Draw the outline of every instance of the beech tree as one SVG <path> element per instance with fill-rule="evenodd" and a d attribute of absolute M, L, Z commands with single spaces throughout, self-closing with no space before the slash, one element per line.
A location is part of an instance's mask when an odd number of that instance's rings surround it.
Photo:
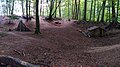
<path fill-rule="evenodd" d="M 40 30 L 39 17 L 39 9 L 38 11 L 39 0 L 36 0 L 36 23 L 35 34 L 39 34 L 40 33 L 41 34 Z"/>
<path fill-rule="evenodd" d="M 87 21 L 86 20 L 86 16 L 87 8 L 87 0 L 84 0 L 84 16 L 83 20 Z"/>
<path fill-rule="evenodd" d="M 27 22 L 28 20 L 28 0 L 26 0 L 26 12 Z"/>
<path fill-rule="evenodd" d="M 103 0 L 102 9 L 102 11 L 101 22 L 104 22 L 104 18 L 105 8 L 106 0 Z"/>
<path fill-rule="evenodd" d="M 13 0 L 12 5 L 11 15 L 13 15 L 14 9 L 14 4 L 15 0 Z"/>

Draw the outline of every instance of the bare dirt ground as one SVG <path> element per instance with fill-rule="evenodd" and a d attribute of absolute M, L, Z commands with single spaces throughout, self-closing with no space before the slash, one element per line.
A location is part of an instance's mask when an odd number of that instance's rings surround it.
<path fill-rule="evenodd" d="M 60 25 L 58 24 L 50 23 L 44 20 L 43 19 L 42 21 L 43 17 L 40 21 L 41 34 L 38 35 L 34 34 L 34 24 L 34 20 L 32 20 L 33 22 L 27 23 L 26 22 L 27 27 L 29 27 L 33 31 L 29 32 L 7 31 L 9 30 L 7 29 L 15 29 L 13 28 L 17 27 L 18 21 L 16 20 L 14 25 L 7 25 L 3 24 L 2 25 L 3 21 L 1 21 L 0 30 L 0 55 L 7 55 L 15 57 L 28 62 L 42 66 L 46 64 L 46 65 L 50 65 L 50 67 L 119 67 L 120 65 L 120 40 L 119 42 L 120 36 L 120 31 L 118 30 L 113 30 L 107 35 L 103 37 L 97 37 L 89 38 L 84 36 L 84 35 L 77 31 L 79 28 L 79 30 L 83 30 L 87 28 L 86 24 L 82 24 L 78 25 L 72 22 L 75 20 L 70 21 L 70 22 L 66 20 L 57 20 L 62 23 Z M 4 20 L 4 23 L 8 22 Z"/>

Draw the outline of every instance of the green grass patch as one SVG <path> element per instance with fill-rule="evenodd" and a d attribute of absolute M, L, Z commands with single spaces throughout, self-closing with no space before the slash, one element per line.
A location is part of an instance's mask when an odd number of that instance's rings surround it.
<path fill-rule="evenodd" d="M 0 37 L 4 37 L 8 35 L 4 32 L 0 32 Z"/>

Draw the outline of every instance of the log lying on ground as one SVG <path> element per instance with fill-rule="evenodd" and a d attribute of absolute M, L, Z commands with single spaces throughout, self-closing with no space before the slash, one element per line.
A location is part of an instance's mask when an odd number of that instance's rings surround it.
<path fill-rule="evenodd" d="M 17 58 L 12 58 L 14 57 L 4 55 L 0 55 L 0 63 L 6 65 L 6 66 L 7 67 L 7 65 L 8 65 L 12 67 L 40 67 L 38 65 L 34 65 L 27 62 L 21 60 Z M 1 66 L 2 66 L 2 65 L 1 64 Z"/>
<path fill-rule="evenodd" d="M 25 31 L 32 31 L 28 28 L 27 28 L 25 24 L 21 21 L 20 21 L 17 28 L 16 27 L 16 31 L 22 31 L 20 32 Z"/>
<path fill-rule="evenodd" d="M 62 19 L 57 17 L 55 18 L 51 17 L 53 18 L 47 17 L 45 17 L 44 20 L 52 20 L 50 21 L 55 20 L 62 20 Z"/>
<path fill-rule="evenodd" d="M 27 16 L 22 16 L 23 19 L 29 20 L 36 19 L 32 16 L 26 17 Z"/>

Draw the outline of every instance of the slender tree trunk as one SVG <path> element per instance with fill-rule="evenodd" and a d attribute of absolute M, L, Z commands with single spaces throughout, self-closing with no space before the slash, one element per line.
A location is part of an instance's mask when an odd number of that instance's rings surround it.
<path fill-rule="evenodd" d="M 14 9 L 14 1 L 16 0 L 13 0 L 12 5 L 11 15 L 13 15 Z"/>
<path fill-rule="evenodd" d="M 87 9 L 87 0 L 85 0 L 84 3 L 84 16 L 85 17 L 82 19 L 86 21 L 86 17 Z"/>
<path fill-rule="evenodd" d="M 22 12 L 23 17 L 24 15 L 24 0 L 21 0 Z"/>
<path fill-rule="evenodd" d="M 99 14 L 100 4 L 99 0 L 98 2 L 97 0 L 97 16 Z"/>
<path fill-rule="evenodd" d="M 95 21 L 96 9 L 96 0 L 94 0 L 94 8 L 93 19 Z"/>
<path fill-rule="evenodd" d="M 101 13 L 102 7 L 100 7 L 98 13 L 97 21 L 98 23 L 100 19 L 100 15 Z M 101 3 L 100 4 L 101 6 Z"/>
<path fill-rule="evenodd" d="M 117 19 L 118 21 L 119 11 L 119 0 L 117 2 Z"/>
<path fill-rule="evenodd" d="M 61 0 L 59 2 L 59 3 L 55 9 L 51 16 L 52 16 L 56 13 L 57 9 L 60 5 L 61 4 Z"/>
<path fill-rule="evenodd" d="M 61 4 L 60 2 L 59 11 L 59 17 L 61 17 Z M 60 0 L 60 1 L 61 1 L 62 0 Z"/>
<path fill-rule="evenodd" d="M 78 5 L 78 20 L 82 19 L 81 18 L 81 14 L 80 5 L 80 0 L 77 2 L 79 2 Z"/>
<path fill-rule="evenodd" d="M 75 0 L 75 19 L 79 20 L 78 19 L 78 7 L 77 0 Z"/>
<path fill-rule="evenodd" d="M 116 21 L 115 10 L 115 2 L 116 1 L 112 0 L 112 22 L 114 23 Z"/>
<path fill-rule="evenodd" d="M 89 22 L 90 20 L 91 22 L 92 13 L 93 1 L 94 0 L 92 0 L 91 5 L 90 16 Z"/>
<path fill-rule="evenodd" d="M 103 0 L 102 8 L 103 6 L 102 11 L 101 22 L 104 22 L 104 16 L 105 10 L 106 0 Z"/>
<path fill-rule="evenodd" d="M 10 2 L 11 4 L 10 0 L 8 0 L 8 12 L 10 16 L 11 14 L 11 7 Z"/>
<path fill-rule="evenodd" d="M 109 16 L 109 8 L 107 8 L 107 13 L 106 18 L 106 22 L 108 22 Z"/>
<path fill-rule="evenodd" d="M 45 11 L 44 6 L 43 5 L 43 17 L 45 14 L 44 10 Z"/>
<path fill-rule="evenodd" d="M 70 0 L 68 0 L 68 19 L 70 19 L 70 10 L 69 6 Z"/>
<path fill-rule="evenodd" d="M 72 0 L 72 19 L 74 19 L 74 0 Z"/>
<path fill-rule="evenodd" d="M 30 10 L 31 6 L 30 7 L 31 3 L 31 0 L 29 0 L 29 17 L 31 15 L 30 11 L 31 13 L 31 8 Z"/>
<path fill-rule="evenodd" d="M 49 19 L 52 19 L 52 13 L 54 6 L 54 0 L 51 0 L 50 5 L 50 10 Z"/>
<path fill-rule="evenodd" d="M 39 34 L 40 33 L 41 34 L 40 30 L 39 17 L 39 9 L 38 11 L 39 0 L 36 0 L 36 25 L 35 34 Z"/>
<path fill-rule="evenodd" d="M 40 5 L 40 15 L 41 17 L 42 7 L 42 0 L 41 0 Z"/>
<path fill-rule="evenodd" d="M 9 13 L 8 10 L 9 12 L 8 5 L 9 3 L 8 2 L 10 1 L 6 0 L 6 2 L 7 8 L 6 6 L 7 12 L 7 16 Z"/>
<path fill-rule="evenodd" d="M 98 15 L 97 21 L 98 23 L 100 19 L 98 18 L 100 18 L 100 14 L 102 9 L 100 8 Z"/>
<path fill-rule="evenodd" d="M 55 7 L 57 7 L 57 0 L 56 1 Z M 57 12 L 55 12 L 55 17 L 56 19 Z M 57 11 L 57 10 L 56 9 L 56 11 Z"/>
<path fill-rule="evenodd" d="M 111 13 L 110 8 L 111 3 L 110 5 L 110 0 L 108 0 L 109 8 L 108 12 L 109 10 L 109 22 L 111 22 L 110 15 L 110 11 Z"/>
<path fill-rule="evenodd" d="M 11 14 L 10 11 L 11 13 L 11 8 L 9 4 L 9 15 L 11 15 Z"/>
<path fill-rule="evenodd" d="M 26 0 L 26 12 L 27 22 L 28 20 L 28 0 Z"/>
<path fill-rule="evenodd" d="M 49 12 L 48 11 L 48 6 L 47 4 L 46 6 L 46 13 L 47 17 Z M 46 0 L 46 2 L 48 5 L 48 0 Z"/>

